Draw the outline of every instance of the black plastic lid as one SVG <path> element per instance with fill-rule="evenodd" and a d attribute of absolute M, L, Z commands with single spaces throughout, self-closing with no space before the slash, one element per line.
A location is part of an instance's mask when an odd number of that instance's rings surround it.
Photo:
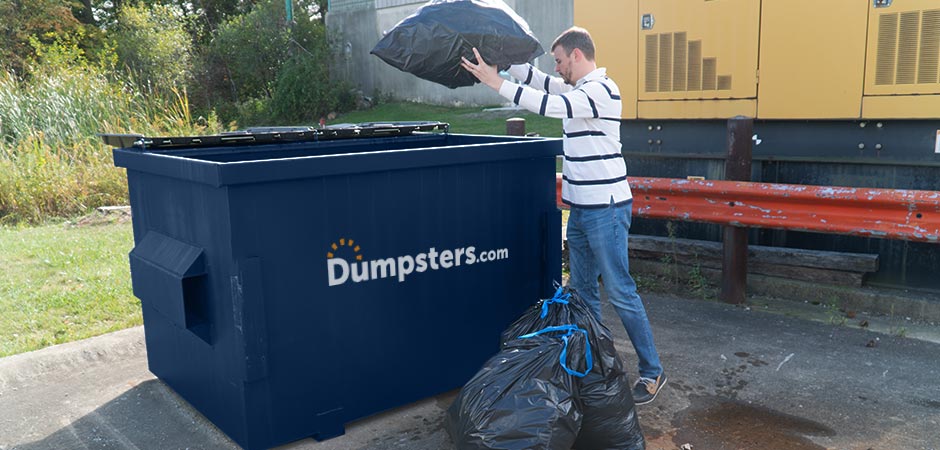
<path fill-rule="evenodd" d="M 447 132 L 450 124 L 441 122 L 423 121 L 421 122 L 394 122 L 386 123 L 374 122 L 354 124 L 338 124 L 322 128 L 306 127 L 256 127 L 216 135 L 165 137 L 149 137 L 137 134 L 99 134 L 105 144 L 113 147 L 124 148 L 136 147 L 140 149 L 175 149 L 209 147 L 229 145 L 253 145 L 283 142 L 297 142 L 357 138 L 381 137 L 409 135 L 415 132 L 428 132 L 436 130 Z"/>

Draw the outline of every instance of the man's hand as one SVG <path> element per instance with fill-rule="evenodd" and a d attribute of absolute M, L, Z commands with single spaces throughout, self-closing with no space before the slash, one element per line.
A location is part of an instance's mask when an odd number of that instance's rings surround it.
<path fill-rule="evenodd" d="M 461 66 L 477 78 L 481 82 L 498 91 L 503 83 L 503 78 L 499 76 L 496 66 L 487 65 L 476 48 L 472 48 L 478 64 L 474 64 L 470 61 L 463 57 L 462 58 Z"/>

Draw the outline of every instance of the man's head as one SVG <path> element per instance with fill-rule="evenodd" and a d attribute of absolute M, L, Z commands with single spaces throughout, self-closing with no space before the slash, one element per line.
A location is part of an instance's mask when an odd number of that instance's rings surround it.
<path fill-rule="evenodd" d="M 555 60 L 556 65 L 555 69 L 568 85 L 573 85 L 584 76 L 596 69 L 594 43 L 588 31 L 579 27 L 572 27 L 561 34 L 553 41 L 551 52 Z"/>

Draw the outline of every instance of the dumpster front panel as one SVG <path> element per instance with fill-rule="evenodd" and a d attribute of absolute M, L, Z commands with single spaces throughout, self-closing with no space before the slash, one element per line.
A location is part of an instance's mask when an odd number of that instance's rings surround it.
<path fill-rule="evenodd" d="M 234 228 L 235 258 L 260 255 L 264 288 L 264 303 L 269 336 L 267 347 L 274 421 L 278 427 L 295 428 L 297 439 L 311 434 L 312 429 L 336 430 L 345 422 L 461 386 L 498 347 L 499 333 L 539 297 L 546 297 L 543 273 L 551 269 L 541 244 L 549 238 L 560 243 L 560 228 L 548 232 L 541 223 L 556 212 L 553 195 L 544 195 L 554 170 L 554 157 L 538 161 L 458 166 L 319 178 L 280 185 L 259 185 L 233 190 L 233 223 L 247 224 L 259 217 L 267 222 L 264 232 L 252 227 Z"/>
<path fill-rule="evenodd" d="M 174 298 L 201 291 L 205 299 L 192 309 L 202 329 L 187 329 L 186 305 L 155 308 L 143 300 L 150 369 L 244 448 L 265 448 L 312 436 L 322 440 L 342 433 L 344 423 L 462 386 L 498 347 L 499 333 L 535 300 L 552 295 L 551 281 L 560 281 L 560 214 L 555 205 L 555 156 L 561 152 L 560 141 L 450 135 L 443 138 L 401 140 L 391 151 L 377 151 L 371 142 L 322 143 L 261 151 L 255 149 L 213 149 L 165 154 L 126 154 L 120 162 L 128 167 L 136 242 L 169 249 L 148 258 L 173 269 L 162 295 Z M 182 256 L 183 263 L 167 264 L 166 252 Z M 148 158 L 160 159 L 149 174 Z M 297 157 L 299 151 L 318 155 Z"/>

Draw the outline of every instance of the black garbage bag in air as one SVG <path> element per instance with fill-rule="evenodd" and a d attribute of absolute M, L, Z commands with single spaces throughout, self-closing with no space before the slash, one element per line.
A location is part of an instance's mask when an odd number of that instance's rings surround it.
<path fill-rule="evenodd" d="M 447 412 L 446 427 L 458 450 L 570 450 L 574 444 L 583 418 L 578 406 L 575 378 L 591 370 L 585 330 L 569 326 L 551 328 L 506 343 L 501 351 L 486 362 L 479 372 L 464 386 Z"/>
<path fill-rule="evenodd" d="M 558 324 L 574 324 L 587 330 L 594 368 L 583 377 L 576 379 L 576 387 L 583 417 L 580 431 L 573 448 L 579 450 L 645 450 L 645 440 L 640 427 L 631 390 L 631 385 L 615 348 L 610 330 L 593 316 L 588 304 L 572 290 L 561 286 L 551 299 L 543 300 L 528 310 L 502 334 L 501 341 L 505 345 L 515 337 Z"/>
<path fill-rule="evenodd" d="M 432 0 L 401 21 L 380 40 L 371 52 L 392 66 L 427 80 L 452 88 L 473 85 L 479 81 L 460 66 L 461 56 L 476 62 L 472 49 L 476 47 L 485 61 L 504 70 L 512 64 L 522 64 L 530 61 L 544 52 L 525 21 L 501 0 Z"/>

